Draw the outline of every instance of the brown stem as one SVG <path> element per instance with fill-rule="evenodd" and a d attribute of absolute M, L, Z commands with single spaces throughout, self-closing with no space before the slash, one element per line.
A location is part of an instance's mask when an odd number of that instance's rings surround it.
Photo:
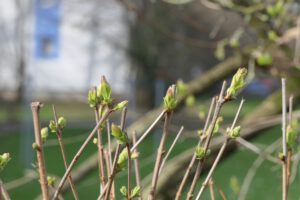
<path fill-rule="evenodd" d="M 207 176 L 201 187 L 199 192 L 196 198 L 196 200 L 199 200 L 201 197 L 207 185 L 213 174 L 215 169 L 221 158 L 230 139 L 227 135 L 225 141 L 220 149 L 218 154 Z M 236 113 L 235 117 L 233 121 L 230 129 L 231 131 L 233 130 L 235 126 L 239 115 L 241 111 L 242 107 L 244 103 L 244 99 L 242 99 L 240 103 L 239 107 Z"/>
<path fill-rule="evenodd" d="M 159 171 L 163 157 L 166 140 L 168 133 L 168 129 L 169 123 L 170 113 L 166 112 L 165 115 L 165 120 L 164 124 L 163 133 L 158 150 L 157 156 L 156 159 L 155 166 L 153 174 L 151 188 L 148 198 L 148 200 L 155 200 L 155 193 L 158 179 Z"/>
<path fill-rule="evenodd" d="M 3 183 L 1 179 L 0 180 L 0 200 L 2 200 L 2 198 L 3 196 L 3 200 L 11 200 L 11 199 L 6 189 L 5 188 Z"/>
<path fill-rule="evenodd" d="M 211 200 L 215 200 L 214 188 L 214 184 L 212 180 L 212 179 L 209 180 L 209 184 L 210 192 Z"/>
<path fill-rule="evenodd" d="M 229 140 L 229 138 L 226 138 L 226 139 L 221 148 L 211 168 L 205 180 L 202 185 L 198 194 L 196 198 L 196 200 L 199 200 L 201 197 L 208 183 L 208 182 L 212 175 L 224 152 Z"/>
<path fill-rule="evenodd" d="M 128 142 L 127 141 L 126 145 L 128 156 L 128 175 L 127 190 L 127 199 L 130 200 L 131 200 L 131 155 L 130 146 Z"/>
<path fill-rule="evenodd" d="M 216 105 L 210 126 L 211 128 L 208 129 L 208 133 L 206 133 L 206 129 L 204 130 L 205 132 L 203 133 L 207 135 L 207 138 L 204 145 L 204 155 L 206 155 L 206 153 L 209 147 L 210 143 L 213 133 L 214 128 L 220 113 L 221 109 L 223 105 L 226 101 L 224 99 L 224 94 L 226 86 L 226 82 L 224 80 Z M 193 196 L 196 185 L 201 173 L 204 166 L 204 164 L 206 160 L 206 156 L 204 158 L 199 160 L 197 165 L 196 172 L 193 179 L 191 186 L 187 195 L 187 199 L 190 200 L 194 197 Z"/>
<path fill-rule="evenodd" d="M 100 200 L 105 193 L 105 200 L 108 200 L 110 193 L 113 181 L 117 171 L 117 163 L 119 156 L 119 155 L 121 151 L 121 144 L 118 144 L 117 147 L 115 154 L 112 170 L 112 172 L 110 176 L 109 177 L 108 184 L 107 182 L 106 187 L 103 188 L 102 192 L 98 198 Z M 126 116 L 127 112 L 127 108 L 125 107 L 122 112 L 121 121 L 121 130 L 123 131 L 124 129 Z"/>
<path fill-rule="evenodd" d="M 287 178 L 287 152 L 286 133 L 286 119 L 287 121 L 286 112 L 286 81 L 283 77 L 281 81 L 282 83 L 282 146 L 283 150 L 282 169 L 282 200 L 287 200 L 287 183 L 288 185 Z"/>
<path fill-rule="evenodd" d="M 142 200 L 142 195 L 143 197 L 141 187 L 141 180 L 139 166 L 139 162 L 137 157 L 134 161 L 135 171 L 136 183 L 139 188 L 140 186 L 140 195 L 139 200 Z M 133 146 L 136 142 L 136 132 L 134 131 L 132 136 L 133 140 Z M 136 153 L 138 153 L 137 147 L 133 152 Z"/>
<path fill-rule="evenodd" d="M 100 191 L 102 191 L 104 186 L 105 186 L 105 180 L 104 163 L 104 158 L 102 138 L 102 133 L 101 128 L 100 126 L 97 130 L 97 136 L 98 140 L 97 144 L 98 150 L 98 163 L 99 171 L 100 185 Z M 98 109 L 98 105 L 95 109 L 95 117 L 96 123 L 98 123 L 100 119 L 98 118 L 101 116 L 102 110 L 103 107 L 101 105 Z"/>
<path fill-rule="evenodd" d="M 40 122 L 39 117 L 39 113 L 40 107 L 43 105 L 39 102 L 32 102 L 31 104 L 31 108 L 33 117 L 33 121 L 35 136 L 35 143 L 37 144 L 38 148 L 36 151 L 37 155 L 38 168 L 40 179 L 40 183 L 42 192 L 43 200 L 48 200 L 49 198 L 49 193 L 48 189 L 47 180 L 46 170 L 44 158 L 42 143 L 41 135 Z"/>
<path fill-rule="evenodd" d="M 114 110 L 108 110 L 100 120 L 94 128 L 90 134 L 84 142 L 73 158 L 65 173 L 60 182 L 57 188 L 53 197 L 53 200 L 55 200 L 57 199 L 60 192 L 64 184 L 72 169 L 77 162 L 79 158 L 82 154 L 82 153 L 88 144 L 93 138 L 97 130 L 100 126 L 108 117 L 113 111 Z"/>
<path fill-rule="evenodd" d="M 57 132 L 56 133 L 58 140 L 62 156 L 65 168 L 66 170 L 68 167 L 68 165 L 66 156 L 64 148 L 64 144 L 62 140 L 62 131 L 58 126 L 58 120 L 55 107 L 53 104 L 52 106 L 54 117 L 55 123 L 58 128 Z M 75 186 L 72 179 L 71 172 L 70 175 L 68 177 L 68 181 L 70 185 L 73 195 L 75 200 L 77 200 L 79 199 L 78 196 Z"/>
<path fill-rule="evenodd" d="M 194 153 L 192 158 L 187 169 L 181 182 L 177 192 L 176 195 L 175 199 L 178 200 L 181 198 L 182 192 L 185 185 L 187 181 L 188 177 L 191 172 L 193 166 L 196 160 L 196 153 Z M 206 120 L 203 131 L 205 133 L 209 122 L 211 117 L 212 112 L 215 104 L 216 99 L 214 97 L 211 102 L 210 106 Z M 204 134 L 204 137 L 200 137 L 198 144 L 198 146 L 202 144 L 205 138 L 206 134 Z"/>

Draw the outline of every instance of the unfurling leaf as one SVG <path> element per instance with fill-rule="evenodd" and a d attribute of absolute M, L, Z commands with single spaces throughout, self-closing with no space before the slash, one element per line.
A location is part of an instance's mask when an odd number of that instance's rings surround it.
<path fill-rule="evenodd" d="M 57 128 L 56 124 L 54 120 L 50 120 L 49 125 L 50 130 L 52 133 L 56 133 L 57 132 Z"/>
<path fill-rule="evenodd" d="M 60 129 L 62 129 L 66 127 L 66 123 L 67 123 L 66 119 L 63 117 L 59 117 L 58 121 L 58 125 Z"/>
<path fill-rule="evenodd" d="M 135 186 L 131 191 L 131 198 L 135 198 L 140 196 L 140 194 L 141 188 L 139 186 Z"/>
<path fill-rule="evenodd" d="M 10 154 L 8 153 L 2 153 L 4 154 L 0 155 L 0 170 L 1 172 L 8 163 L 11 159 Z"/>
<path fill-rule="evenodd" d="M 236 93 L 237 93 L 246 85 L 245 80 L 247 73 L 247 69 L 245 68 L 239 68 L 235 75 L 233 76 L 230 87 L 227 90 L 226 96 L 225 99 L 230 99 L 234 97 L 235 97 Z"/>
<path fill-rule="evenodd" d="M 102 76 L 101 79 L 101 85 L 98 87 L 97 92 L 99 94 L 97 94 L 101 99 L 102 103 L 108 105 L 109 103 L 110 105 L 112 101 L 111 92 L 111 88 L 106 79 L 105 76 Z"/>
<path fill-rule="evenodd" d="M 97 97 L 97 92 L 95 88 L 94 88 L 90 90 L 89 89 L 88 96 L 88 102 L 90 106 L 90 107 L 94 108 L 97 107 L 100 102 L 98 96 Z"/>
<path fill-rule="evenodd" d="M 47 176 L 47 185 L 51 187 L 54 187 L 55 182 L 56 178 L 51 176 Z"/>
<path fill-rule="evenodd" d="M 165 108 L 167 112 L 173 111 L 175 109 L 177 102 L 175 96 L 175 88 L 174 86 L 170 86 L 168 89 L 166 94 L 163 100 L 164 100 L 164 108 Z"/>
<path fill-rule="evenodd" d="M 128 103 L 128 101 L 123 101 L 119 103 L 112 109 L 115 111 L 121 110 L 126 107 L 127 107 Z"/>
<path fill-rule="evenodd" d="M 120 154 L 118 159 L 117 166 L 117 171 L 121 171 L 125 169 L 127 163 L 128 157 L 128 152 L 126 148 L 124 148 Z"/>
<path fill-rule="evenodd" d="M 204 157 L 209 155 L 210 154 L 210 150 L 207 150 L 205 154 L 205 148 L 200 146 L 198 146 L 195 151 L 195 152 L 197 159 L 201 159 L 204 158 Z"/>
<path fill-rule="evenodd" d="M 41 138 L 43 143 L 45 143 L 48 137 L 48 129 L 49 128 L 45 127 L 41 129 Z"/>
<path fill-rule="evenodd" d="M 116 140 L 117 140 L 119 144 L 123 144 L 127 142 L 127 138 L 126 134 L 122 131 L 120 127 L 114 124 L 112 124 L 111 127 L 112 134 Z"/>
<path fill-rule="evenodd" d="M 230 138 L 234 139 L 240 136 L 241 127 L 239 126 L 235 127 L 231 130 L 232 129 L 229 129 L 227 131 Z"/>
<path fill-rule="evenodd" d="M 127 195 L 128 195 L 126 186 L 122 186 L 120 189 L 120 191 L 122 195 L 122 196 L 127 197 Z"/>

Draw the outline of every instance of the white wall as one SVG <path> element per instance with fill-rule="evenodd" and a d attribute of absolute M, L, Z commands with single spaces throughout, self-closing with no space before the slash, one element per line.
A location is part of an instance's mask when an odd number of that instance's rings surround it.
<path fill-rule="evenodd" d="M 72 0 L 61 1 L 62 15 L 60 27 L 60 43 L 61 48 L 59 57 L 54 59 L 36 59 L 34 56 L 34 41 L 33 37 L 34 31 L 34 16 L 29 16 L 26 26 L 27 43 L 28 50 L 26 54 L 27 58 L 27 64 L 26 73 L 28 84 L 33 92 L 31 95 L 45 94 L 55 92 L 55 93 L 74 92 L 80 94 L 85 94 L 92 85 L 98 84 L 101 75 L 105 75 L 111 84 L 115 93 L 122 93 L 128 80 L 129 72 L 129 62 L 126 56 L 125 50 L 128 44 L 128 28 L 123 8 L 113 0 L 92 0 L 88 1 Z M 13 58 L 4 58 L 0 55 L 1 62 L 0 63 L 0 90 L 15 90 L 17 86 L 16 75 L 16 64 Z M 14 22 L 16 14 L 12 1 L 0 0 L 0 7 L 5 6 L 7 12 L 1 14 L 1 20 L 6 22 L 5 30 L 12 33 L 11 26 Z M 9 46 L 8 42 L 4 45 Z"/>

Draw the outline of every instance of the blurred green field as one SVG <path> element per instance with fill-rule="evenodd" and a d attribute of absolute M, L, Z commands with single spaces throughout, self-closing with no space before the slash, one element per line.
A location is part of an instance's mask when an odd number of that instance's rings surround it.
<path fill-rule="evenodd" d="M 237 199 L 237 191 L 241 185 L 247 172 L 258 156 L 245 149 L 240 148 L 225 159 L 221 161 L 213 177 L 215 183 L 226 195 L 229 200 Z M 259 199 L 270 200 L 281 198 L 281 167 L 267 161 L 264 161 L 258 169 L 250 188 L 246 199 L 249 200 Z M 21 145 L 22 133 L 10 133 L 0 137 L 0 152 L 10 152 L 12 157 L 11 161 L 5 169 L 0 174 L 1 178 L 7 185 L 11 185 L 13 180 L 20 178 L 24 175 L 24 170 L 22 162 Z M 140 157 L 141 176 L 145 177 L 152 171 L 154 163 L 153 162 L 161 132 L 157 131 L 149 136 L 139 147 Z M 46 161 L 48 173 L 61 176 L 64 171 L 63 163 L 61 157 L 58 145 L 51 145 L 56 135 L 50 133 L 48 144 L 45 148 Z M 70 159 L 76 152 L 82 143 L 84 138 L 92 128 L 88 129 L 84 128 L 66 128 L 63 135 L 64 138 L 67 157 Z M 98 190 L 99 180 L 97 170 L 91 173 L 82 181 L 76 185 L 80 199 L 96 199 L 98 195 Z M 37 178 L 19 187 L 8 189 L 12 199 L 33 199 L 40 194 L 40 189 Z M 275 127 L 265 132 L 253 140 L 254 143 L 262 148 L 273 142 L 281 136 L 280 127 Z M 196 146 L 197 140 L 191 137 L 182 137 L 171 155 L 171 158 L 175 156 L 180 152 L 193 146 Z M 295 182 L 290 186 L 289 200 L 299 199 L 300 195 L 298 191 L 300 180 L 298 173 Z M 79 160 L 80 164 L 90 155 L 97 151 L 96 145 L 90 143 Z M 127 177 L 124 171 L 118 174 L 116 182 L 116 189 L 127 184 Z M 232 118 L 231 114 L 237 103 L 234 103 L 224 107 L 223 115 L 228 118 Z M 243 114 L 252 109 L 257 103 L 246 104 Z M 65 199 L 73 199 L 72 195 L 69 191 L 65 196 Z M 203 199 L 210 199 L 208 190 L 206 190 Z M 167 144 L 169 146 L 174 136 L 174 134 L 171 134 Z M 237 184 L 232 186 L 232 180 L 237 180 Z M 221 199 L 216 189 L 216 199 Z M 122 199 L 120 196 L 119 189 L 117 189 L 118 199 Z M 273 154 L 277 155 L 278 151 Z M 91 122 L 93 120 L 91 115 Z M 197 190 L 200 185 L 200 181 Z"/>

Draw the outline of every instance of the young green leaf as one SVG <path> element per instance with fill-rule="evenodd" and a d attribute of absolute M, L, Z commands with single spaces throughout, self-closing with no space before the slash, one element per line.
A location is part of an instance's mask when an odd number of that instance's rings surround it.
<path fill-rule="evenodd" d="M 115 111 L 121 110 L 126 107 L 127 107 L 128 103 L 128 101 L 123 101 L 119 103 L 112 109 Z"/>
<path fill-rule="evenodd" d="M 102 103 L 107 105 L 111 104 L 112 100 L 111 93 L 111 88 L 106 79 L 105 76 L 102 76 L 101 79 L 101 84 L 99 89 L 98 87 L 98 94 L 102 101 Z"/>
<path fill-rule="evenodd" d="M 66 128 L 65 127 L 67 122 L 65 118 L 63 117 L 59 117 L 58 121 L 58 125 L 60 129 Z"/>
<path fill-rule="evenodd" d="M 88 101 L 91 108 L 93 108 L 98 107 L 96 106 L 100 103 L 99 101 L 99 97 L 98 99 L 97 93 L 95 89 L 91 89 L 90 91 L 89 89 L 88 96 Z"/>
<path fill-rule="evenodd" d="M 231 130 L 231 129 L 226 130 L 228 131 L 228 133 L 229 137 L 233 139 L 234 139 L 240 136 L 241 127 L 239 126 L 235 127 Z"/>
<path fill-rule="evenodd" d="M 0 155 L 0 171 L 2 171 L 11 159 L 10 154 L 8 153 L 2 153 L 4 154 Z"/>
<path fill-rule="evenodd" d="M 166 94 L 163 100 L 164 100 L 164 107 L 168 113 L 169 112 L 170 112 L 174 110 L 176 106 L 177 102 L 175 96 L 175 94 L 174 87 L 170 86 L 168 89 Z"/>
<path fill-rule="evenodd" d="M 131 197 L 132 199 L 140 196 L 140 194 L 141 188 L 139 186 L 135 186 L 131 191 Z"/>
<path fill-rule="evenodd" d="M 125 197 L 127 197 L 128 194 L 126 186 L 122 186 L 120 189 L 121 194 Z"/>
<path fill-rule="evenodd" d="M 55 122 L 53 121 L 55 120 L 50 120 L 49 125 L 50 130 L 52 133 L 56 133 L 57 131 L 57 127 Z"/>
<path fill-rule="evenodd" d="M 235 75 L 233 76 L 230 87 L 227 90 L 226 96 L 225 99 L 230 99 L 234 97 L 235 97 L 236 93 L 237 93 L 246 85 L 245 80 L 247 73 L 247 69 L 245 68 L 239 68 Z"/>
<path fill-rule="evenodd" d="M 51 187 L 55 187 L 54 186 L 56 179 L 55 177 L 51 176 L 47 176 L 47 185 Z"/>
<path fill-rule="evenodd" d="M 117 140 L 119 144 L 123 144 L 127 142 L 127 137 L 125 133 L 121 130 L 121 128 L 113 123 L 112 122 L 111 128 L 112 134 L 116 140 Z"/>
<path fill-rule="evenodd" d="M 48 127 L 45 127 L 41 129 L 41 138 L 43 143 L 45 143 L 48 137 Z"/>

